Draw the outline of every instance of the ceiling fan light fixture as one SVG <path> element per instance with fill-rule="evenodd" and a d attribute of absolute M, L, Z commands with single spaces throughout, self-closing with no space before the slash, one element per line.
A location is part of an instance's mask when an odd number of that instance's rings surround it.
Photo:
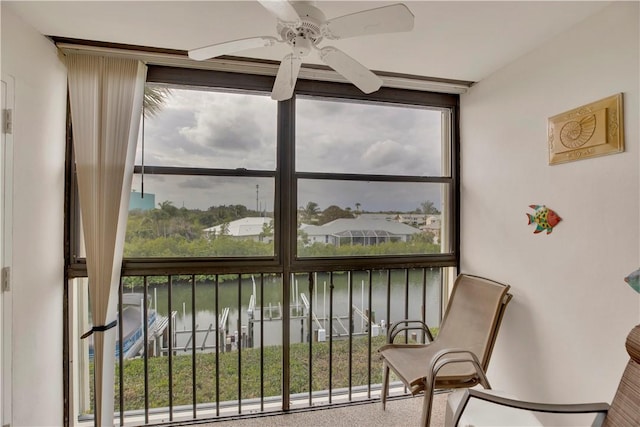
<path fill-rule="evenodd" d="M 303 35 L 296 37 L 293 42 L 292 46 L 294 50 L 294 54 L 300 57 L 304 57 L 308 56 L 312 48 L 313 44 L 312 40 L 311 40 Z"/>

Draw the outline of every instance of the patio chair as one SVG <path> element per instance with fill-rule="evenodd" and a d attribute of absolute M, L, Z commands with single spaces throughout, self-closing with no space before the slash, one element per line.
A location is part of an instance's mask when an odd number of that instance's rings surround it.
<path fill-rule="evenodd" d="M 434 340 L 427 324 L 419 320 L 403 320 L 390 325 L 387 337 L 387 343 L 378 350 L 383 362 L 382 406 L 384 411 L 389 387 L 389 371 L 392 370 L 413 395 L 424 393 L 421 425 L 425 427 L 429 426 L 434 389 L 466 388 L 481 384 L 486 388 L 491 388 L 485 374 L 505 309 L 512 297 L 508 292 L 510 286 L 479 277 L 463 274 L 458 276 L 454 284 L 449 302 L 438 334 Z M 429 342 L 424 344 L 394 343 L 395 339 L 402 331 L 421 330 Z"/>
<path fill-rule="evenodd" d="M 466 390 L 453 419 L 453 426 L 457 426 L 461 417 L 469 418 L 465 411 L 469 407 L 468 403 L 472 398 L 495 404 L 492 410 L 499 411 L 505 407 L 515 408 L 529 411 L 562 414 L 594 414 L 593 427 L 640 427 L 640 325 L 636 325 L 627 336 L 626 347 L 630 359 L 624 371 L 616 393 L 611 404 L 603 403 L 561 404 L 535 403 L 516 400 L 488 394 L 478 390 Z"/>

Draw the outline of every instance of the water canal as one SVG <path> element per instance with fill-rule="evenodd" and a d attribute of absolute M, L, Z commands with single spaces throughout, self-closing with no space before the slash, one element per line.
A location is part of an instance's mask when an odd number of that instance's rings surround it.
<path fill-rule="evenodd" d="M 303 342 L 309 338 L 309 312 L 307 307 L 312 307 L 314 316 L 311 320 L 314 330 L 325 329 L 328 340 L 329 316 L 333 316 L 333 337 L 348 336 L 349 300 L 354 308 L 352 330 L 355 334 L 366 333 L 368 325 L 365 317 L 371 309 L 371 321 L 382 328 L 378 332 L 384 333 L 384 325 L 407 317 L 420 319 L 424 300 L 426 303 L 426 319 L 429 326 L 438 326 L 441 315 L 441 280 L 440 269 L 415 269 L 405 274 L 405 270 L 391 271 L 389 277 L 387 271 L 372 271 L 370 293 L 368 272 L 334 273 L 332 295 L 330 273 L 314 273 L 314 288 L 309 290 L 308 274 L 296 275 L 291 287 L 291 342 Z M 223 314 L 228 308 L 228 314 L 224 336 L 233 338 L 234 342 L 251 334 L 250 346 L 269 345 L 281 345 L 282 339 L 281 311 L 284 305 L 281 279 L 279 275 L 256 275 L 243 275 L 239 284 L 238 276 L 220 276 L 217 287 L 213 276 L 196 276 L 194 285 L 190 276 L 172 277 L 171 300 L 169 305 L 169 286 L 165 283 L 150 283 L 148 291 L 151 307 L 164 317 L 174 311 L 174 348 L 180 351 L 190 351 L 195 300 L 196 346 L 197 350 L 211 350 L 215 342 L 216 313 Z M 124 292 L 141 292 L 141 287 L 134 287 Z M 262 335 L 259 322 L 263 318 Z M 368 299 L 371 292 L 371 305 Z"/>

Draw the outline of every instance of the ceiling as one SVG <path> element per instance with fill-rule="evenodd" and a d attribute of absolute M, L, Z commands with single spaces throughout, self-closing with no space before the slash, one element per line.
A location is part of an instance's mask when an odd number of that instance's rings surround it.
<path fill-rule="evenodd" d="M 575 1 L 404 1 L 416 18 L 413 32 L 380 35 L 325 42 L 321 46 L 334 45 L 352 56 L 371 70 L 477 82 L 548 40 L 605 7 L 609 2 Z M 3 1 L 2 4 L 44 35 L 172 49 L 187 50 L 234 39 L 265 35 L 276 36 L 275 18 L 256 1 Z M 328 19 L 362 10 L 395 3 L 384 1 L 317 1 L 315 5 L 322 10 Z M 242 57 L 279 60 L 288 52 L 286 46 L 278 46 L 244 51 Z M 315 64 L 322 63 L 313 55 L 304 62 Z"/>

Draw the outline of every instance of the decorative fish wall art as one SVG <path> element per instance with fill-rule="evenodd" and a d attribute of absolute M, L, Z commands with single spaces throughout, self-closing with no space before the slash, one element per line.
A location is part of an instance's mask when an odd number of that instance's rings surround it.
<path fill-rule="evenodd" d="M 528 206 L 536 211 L 533 215 L 527 213 L 528 220 L 529 220 L 528 224 L 535 224 L 537 228 L 533 231 L 536 234 L 546 230 L 549 235 L 553 229 L 562 219 L 557 213 L 543 205 L 530 205 Z"/>
<path fill-rule="evenodd" d="M 640 268 L 639 268 L 624 278 L 624 281 L 630 285 L 632 289 L 633 289 L 637 292 L 640 293 Z"/>

